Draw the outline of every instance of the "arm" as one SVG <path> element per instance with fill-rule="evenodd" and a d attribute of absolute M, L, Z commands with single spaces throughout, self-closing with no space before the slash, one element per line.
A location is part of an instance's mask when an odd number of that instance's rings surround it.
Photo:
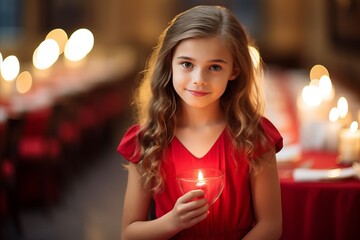
<path fill-rule="evenodd" d="M 282 219 L 281 196 L 280 186 L 276 162 L 275 152 L 272 150 L 260 156 L 259 162 L 261 162 L 260 167 L 255 174 L 252 172 L 251 179 L 251 185 L 253 204 L 255 213 L 256 223 L 253 228 L 244 238 L 245 240 L 254 239 L 279 239 L 282 232 Z"/>
<path fill-rule="evenodd" d="M 207 215 L 208 205 L 205 198 L 193 201 L 191 201 L 192 199 L 203 196 L 204 192 L 200 190 L 191 191 L 185 194 L 178 199 L 174 207 L 171 211 L 160 218 L 154 220 L 148 221 L 148 213 L 151 196 L 141 188 L 140 177 L 135 164 L 130 163 L 128 170 L 128 182 L 124 202 L 121 234 L 123 240 L 134 239 L 154 239 L 158 240 L 170 238 L 183 229 L 188 228 L 205 219 Z"/>

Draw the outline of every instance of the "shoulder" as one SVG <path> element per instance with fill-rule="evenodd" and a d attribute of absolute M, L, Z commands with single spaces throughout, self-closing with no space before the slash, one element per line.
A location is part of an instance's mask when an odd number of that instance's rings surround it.
<path fill-rule="evenodd" d="M 277 152 L 281 150 L 283 146 L 283 139 L 280 133 L 270 120 L 265 117 L 262 117 L 260 123 L 263 131 L 266 137 L 269 144 L 275 147 L 275 151 Z"/>
<path fill-rule="evenodd" d="M 139 125 L 134 125 L 128 128 L 128 129 L 123 136 L 117 148 L 117 151 L 127 160 L 131 162 L 137 163 L 139 158 L 139 145 L 137 137 L 140 127 Z"/>

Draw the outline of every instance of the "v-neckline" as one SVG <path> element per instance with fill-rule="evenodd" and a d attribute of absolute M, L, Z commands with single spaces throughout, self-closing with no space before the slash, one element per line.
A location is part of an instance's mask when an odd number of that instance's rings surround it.
<path fill-rule="evenodd" d="M 194 158 L 199 160 L 204 159 L 207 155 L 211 154 L 210 153 L 217 144 L 225 132 L 226 130 L 226 126 L 220 133 L 219 135 L 211 146 L 208 150 L 203 156 L 199 157 L 195 156 L 177 137 L 178 136 L 174 136 L 174 140 L 176 140 L 186 152 Z"/>

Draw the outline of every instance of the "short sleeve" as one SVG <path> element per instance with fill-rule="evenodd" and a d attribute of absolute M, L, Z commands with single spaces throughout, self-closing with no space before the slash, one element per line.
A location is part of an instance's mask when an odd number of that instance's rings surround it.
<path fill-rule="evenodd" d="M 276 152 L 278 152 L 282 149 L 283 145 L 283 139 L 281 135 L 277 129 L 267 118 L 263 117 L 261 120 L 261 125 L 266 136 L 269 144 L 272 146 L 274 146 Z"/>
<path fill-rule="evenodd" d="M 127 160 L 134 163 L 138 163 L 139 159 L 138 144 L 137 134 L 139 131 L 139 125 L 133 125 L 126 131 L 124 135 L 117 148 L 117 151 Z"/>

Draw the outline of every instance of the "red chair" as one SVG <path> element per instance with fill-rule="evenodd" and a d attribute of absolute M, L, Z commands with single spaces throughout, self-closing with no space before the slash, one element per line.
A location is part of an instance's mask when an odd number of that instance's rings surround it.
<path fill-rule="evenodd" d="M 18 136 L 14 130 L 18 128 L 21 123 L 18 119 L 6 119 L 6 121 L 0 122 L 0 220 L 8 218 L 11 218 L 16 231 L 18 234 L 22 234 L 22 227 L 20 219 L 20 212 L 17 195 L 16 194 L 16 171 L 14 161 L 14 141 L 16 141 Z"/>
<path fill-rule="evenodd" d="M 61 159 L 61 145 L 59 140 L 51 130 L 54 126 L 55 115 L 52 107 L 47 107 L 37 110 L 25 113 L 23 120 L 23 125 L 17 145 L 16 167 L 17 171 L 17 189 L 22 206 L 29 206 L 37 205 L 42 207 L 46 207 L 60 199 L 63 179 Z"/>

